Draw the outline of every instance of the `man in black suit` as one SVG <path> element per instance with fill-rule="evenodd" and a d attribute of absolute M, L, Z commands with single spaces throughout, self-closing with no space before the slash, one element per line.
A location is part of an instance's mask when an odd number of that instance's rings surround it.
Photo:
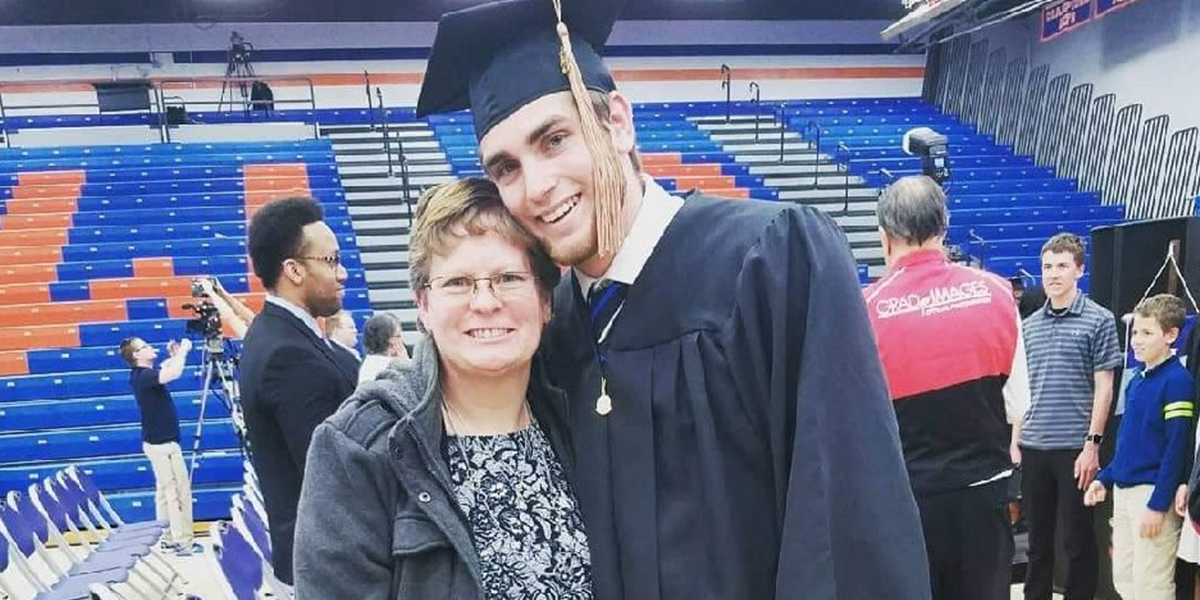
<path fill-rule="evenodd" d="M 240 366 L 241 395 L 254 467 L 258 475 L 269 520 L 275 577 L 291 585 L 294 527 L 307 450 L 314 429 L 352 393 L 357 382 L 358 360 L 345 350 L 323 338 L 315 320 L 340 312 L 347 272 L 341 264 L 337 237 L 323 220 L 322 208 L 313 198 L 297 197 L 274 201 L 261 208 L 251 220 L 248 245 L 255 273 L 269 293 L 263 308 L 246 333 Z"/>

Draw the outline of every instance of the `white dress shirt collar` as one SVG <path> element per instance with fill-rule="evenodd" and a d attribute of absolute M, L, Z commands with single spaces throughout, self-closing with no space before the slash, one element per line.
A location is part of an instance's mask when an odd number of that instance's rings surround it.
<path fill-rule="evenodd" d="M 592 278 L 576 268 L 574 271 L 585 299 L 591 286 L 596 280 L 612 280 L 631 285 L 635 282 L 668 226 L 683 204 L 683 200 L 668 193 L 648 175 L 642 174 L 645 190 L 642 202 L 634 221 L 613 261 L 605 273 L 600 278 Z"/>

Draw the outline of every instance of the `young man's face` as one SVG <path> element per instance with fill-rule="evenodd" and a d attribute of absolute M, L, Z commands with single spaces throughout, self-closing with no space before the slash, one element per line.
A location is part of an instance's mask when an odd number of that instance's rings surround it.
<path fill-rule="evenodd" d="M 578 265 L 594 257 L 598 253 L 592 178 L 593 160 L 582 136 L 580 121 L 570 92 L 560 92 L 544 96 L 527 104 L 493 127 L 480 142 L 480 155 L 487 175 L 498 187 L 504 203 L 517 220 L 541 242 L 555 262 L 566 265 Z M 632 114 L 626 115 L 627 102 L 616 93 L 609 124 L 616 153 L 627 154 L 633 149 Z"/>
<path fill-rule="evenodd" d="M 1050 300 L 1059 300 L 1068 298 L 1075 293 L 1079 279 L 1083 276 L 1084 270 L 1082 266 L 1076 263 L 1074 255 L 1069 252 L 1047 252 L 1042 255 L 1042 280 L 1044 291 Z"/>
<path fill-rule="evenodd" d="M 302 256 L 292 258 L 301 266 L 296 272 L 299 278 L 297 283 L 301 286 L 306 306 L 314 317 L 326 317 L 338 313 L 342 308 L 342 299 L 345 293 L 345 282 L 348 276 L 346 269 L 340 262 L 340 252 L 337 237 L 323 220 L 304 226 L 304 241 L 302 248 Z"/>
<path fill-rule="evenodd" d="M 497 185 L 505 205 L 524 227 L 539 239 L 556 263 L 572 265 L 585 261 L 597 252 L 597 243 L 592 192 L 592 158 L 582 138 L 579 120 L 570 92 L 561 92 L 542 97 L 526 105 L 492 128 L 480 142 L 480 153 L 486 173 Z"/>
<path fill-rule="evenodd" d="M 1169 355 L 1171 346 L 1175 341 L 1179 332 L 1177 328 L 1164 329 L 1157 319 L 1152 317 L 1139 315 L 1135 313 L 1132 331 L 1131 345 L 1134 351 L 1135 358 L 1149 365 L 1155 365 L 1166 359 Z"/>
<path fill-rule="evenodd" d="M 131 344 L 134 350 L 132 355 L 136 364 L 152 364 L 155 359 L 158 355 L 158 351 L 153 346 L 139 338 L 133 340 Z"/>

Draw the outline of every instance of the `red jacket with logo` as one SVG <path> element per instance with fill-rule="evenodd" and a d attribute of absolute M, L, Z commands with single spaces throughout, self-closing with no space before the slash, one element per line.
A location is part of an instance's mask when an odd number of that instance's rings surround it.
<path fill-rule="evenodd" d="M 904 256 L 879 280 L 864 291 L 897 416 L 905 457 L 914 491 L 919 495 L 963 488 L 993 478 L 1011 468 L 1004 388 L 1017 361 L 1023 379 L 1025 366 L 1019 319 L 1010 284 L 995 275 L 950 262 L 941 250 L 923 250 Z"/>

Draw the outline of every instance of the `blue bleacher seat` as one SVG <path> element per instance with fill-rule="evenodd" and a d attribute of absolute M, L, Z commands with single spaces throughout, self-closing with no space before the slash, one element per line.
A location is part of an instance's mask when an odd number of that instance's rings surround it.
<path fill-rule="evenodd" d="M 119 396 L 51 401 L 0 403 L 0 430 L 6 433 L 63 428 L 139 423 L 140 415 L 137 404 L 129 394 Z M 200 408 L 200 391 L 190 391 L 173 393 L 179 419 L 184 420 L 197 420 Z M 205 419 L 229 418 L 229 412 L 223 401 L 211 393 L 205 404 Z M 107 362 L 122 366 L 118 356 Z M 79 357 L 84 350 L 79 350 L 73 358 Z"/>

